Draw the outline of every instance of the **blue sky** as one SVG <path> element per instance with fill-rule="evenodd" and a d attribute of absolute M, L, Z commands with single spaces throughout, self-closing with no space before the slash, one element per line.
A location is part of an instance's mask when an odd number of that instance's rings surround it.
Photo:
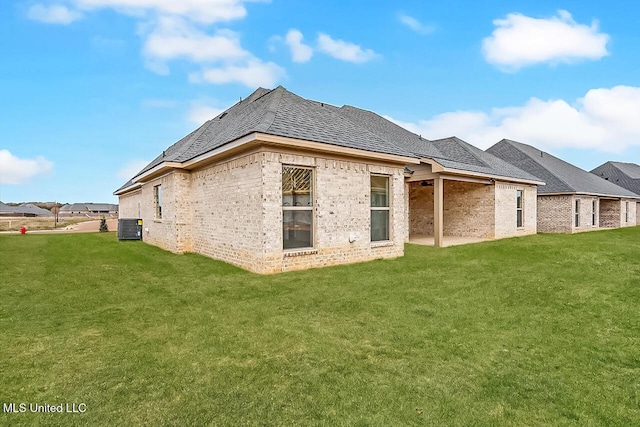
<path fill-rule="evenodd" d="M 640 34 L 637 24 L 639 1 L 490 1 L 484 2 L 362 1 L 122 0 L 1 1 L 0 45 L 4 56 L 0 66 L 0 199 L 4 201 L 116 202 L 112 192 L 166 147 L 257 88 L 282 86 L 304 97 L 338 105 L 350 104 L 377 112 L 430 139 L 456 135 L 484 149 L 505 137 L 534 145 L 588 170 L 610 159 L 640 163 Z"/>

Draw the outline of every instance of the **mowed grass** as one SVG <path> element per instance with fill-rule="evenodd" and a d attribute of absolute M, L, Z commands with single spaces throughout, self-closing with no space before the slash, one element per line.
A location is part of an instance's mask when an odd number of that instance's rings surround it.
<path fill-rule="evenodd" d="M 541 235 L 443 249 L 408 245 L 403 258 L 262 277 L 195 254 L 175 255 L 139 242 L 118 242 L 114 234 L 0 236 L 0 403 L 86 403 L 85 414 L 0 414 L 0 425 L 399 425 L 458 426 L 481 425 L 625 426 L 640 425 L 640 227 L 575 235 Z"/>

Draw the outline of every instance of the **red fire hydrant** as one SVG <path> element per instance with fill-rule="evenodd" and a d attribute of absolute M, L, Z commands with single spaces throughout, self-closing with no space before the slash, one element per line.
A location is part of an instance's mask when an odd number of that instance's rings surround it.
<path fill-rule="evenodd" d="M 20 233 L 23 235 L 26 234 L 26 227 L 22 226 L 20 229 Z"/>

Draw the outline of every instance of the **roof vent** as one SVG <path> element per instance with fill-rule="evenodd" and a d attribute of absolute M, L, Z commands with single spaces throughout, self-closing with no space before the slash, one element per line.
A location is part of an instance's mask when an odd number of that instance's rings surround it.
<path fill-rule="evenodd" d="M 225 112 L 221 114 L 218 118 L 220 120 L 227 115 L 227 112 Z"/>
<path fill-rule="evenodd" d="M 543 153 L 544 152 L 540 151 L 540 157 L 543 157 Z"/>
<path fill-rule="evenodd" d="M 166 151 L 163 150 L 162 156 L 165 157 L 166 155 Z"/>

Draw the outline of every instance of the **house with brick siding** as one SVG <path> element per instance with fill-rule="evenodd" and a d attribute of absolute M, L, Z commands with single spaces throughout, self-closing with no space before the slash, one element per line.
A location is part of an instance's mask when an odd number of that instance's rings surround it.
<path fill-rule="evenodd" d="M 456 138 L 432 141 L 410 132 L 372 112 L 349 106 L 338 107 L 302 98 L 280 86 L 271 90 L 260 88 L 163 151 L 147 166 L 114 193 L 119 197 L 119 218 L 141 218 L 143 222 L 143 241 L 176 252 L 197 252 L 261 274 L 402 256 L 405 242 L 427 237 L 440 247 L 453 238 L 490 239 L 536 233 L 536 189 L 543 181 Z"/>
<path fill-rule="evenodd" d="M 608 228 L 617 228 L 637 225 L 637 201 L 640 201 L 640 196 L 626 189 L 564 161 L 532 146 L 510 140 L 504 139 L 486 150 L 486 151 L 543 180 L 547 185 L 538 187 L 537 202 L 537 227 L 539 232 L 573 233 Z"/>
<path fill-rule="evenodd" d="M 606 180 L 624 188 L 640 196 L 640 165 L 632 163 L 619 162 L 609 161 L 599 166 L 590 172 Z M 640 198 L 636 206 L 636 224 L 640 226 Z"/>

